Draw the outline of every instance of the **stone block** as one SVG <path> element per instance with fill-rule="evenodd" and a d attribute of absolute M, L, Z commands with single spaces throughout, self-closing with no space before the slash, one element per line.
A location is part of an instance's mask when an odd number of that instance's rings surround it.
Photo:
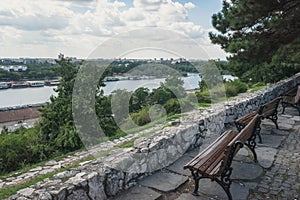
<path fill-rule="evenodd" d="M 168 192 L 173 191 L 188 180 L 188 178 L 189 177 L 167 172 L 158 172 L 140 181 L 140 185 L 156 189 L 157 190 L 164 192 Z"/>
<path fill-rule="evenodd" d="M 155 200 L 160 198 L 161 196 L 161 194 L 151 189 L 141 186 L 134 186 L 126 191 L 122 192 L 115 197 L 114 196 L 114 200 Z"/>

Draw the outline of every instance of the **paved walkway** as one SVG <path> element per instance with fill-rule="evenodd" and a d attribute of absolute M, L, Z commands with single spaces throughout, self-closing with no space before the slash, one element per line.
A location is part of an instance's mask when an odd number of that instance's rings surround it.
<path fill-rule="evenodd" d="M 248 151 L 244 148 L 239 151 L 233 162 L 233 172 L 231 177 L 233 180 L 231 187 L 231 192 L 234 200 L 266 200 L 264 199 L 300 200 L 300 118 L 297 111 L 292 108 L 288 108 L 285 115 L 279 114 L 279 130 L 274 129 L 274 124 L 268 120 L 264 120 L 261 125 L 262 131 L 263 144 L 259 144 L 256 149 L 259 163 L 255 163 L 249 156 Z M 152 200 L 156 199 L 163 200 L 169 200 L 173 199 L 180 200 L 212 200 L 227 199 L 226 193 L 222 189 L 217 183 L 206 179 L 200 181 L 199 196 L 196 197 L 191 195 L 194 185 L 192 178 L 188 170 L 183 170 L 183 166 L 197 154 L 199 150 L 194 150 L 186 154 L 170 166 L 143 179 L 138 181 L 135 186 L 113 198 L 119 200 Z"/>

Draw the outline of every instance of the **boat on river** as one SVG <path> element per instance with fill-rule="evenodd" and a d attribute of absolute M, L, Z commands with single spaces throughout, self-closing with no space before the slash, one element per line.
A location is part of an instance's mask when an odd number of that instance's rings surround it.
<path fill-rule="evenodd" d="M 45 83 L 42 81 L 32 81 L 28 82 L 30 87 L 44 87 Z"/>
<path fill-rule="evenodd" d="M 60 80 L 47 80 L 49 81 L 45 81 L 45 85 L 48 86 L 56 86 L 60 84 Z"/>
<path fill-rule="evenodd" d="M 26 82 L 12 82 L 11 84 L 11 88 L 15 89 L 18 88 L 25 88 L 29 87 L 29 84 Z"/>
<path fill-rule="evenodd" d="M 0 89 L 8 89 L 9 87 L 9 83 L 5 82 L 0 82 Z"/>

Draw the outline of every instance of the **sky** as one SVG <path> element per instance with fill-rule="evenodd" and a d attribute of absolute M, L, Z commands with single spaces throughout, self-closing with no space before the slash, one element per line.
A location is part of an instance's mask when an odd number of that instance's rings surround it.
<path fill-rule="evenodd" d="M 218 45 L 211 44 L 207 33 L 211 31 L 216 32 L 211 25 L 211 15 L 221 10 L 222 2 L 221 0 L 142 0 L 50 0 L 0 0 L 0 58 L 9 58 L 32 57 L 56 58 L 60 52 L 67 56 L 81 58 L 89 58 L 92 54 L 96 57 L 102 57 L 102 53 L 106 53 L 104 46 L 110 44 L 112 52 L 117 49 L 119 54 L 113 53 L 106 56 L 116 57 L 121 56 L 144 57 L 159 56 L 161 52 L 156 49 L 164 49 L 164 53 L 168 51 L 167 40 L 171 38 L 177 45 L 171 47 L 170 50 L 185 49 L 182 53 L 196 51 L 198 47 L 204 51 L 199 58 L 204 59 L 225 59 L 226 55 Z M 196 48 L 182 47 L 187 38 L 199 46 Z M 149 53 L 151 44 L 160 44 L 154 48 L 157 53 Z M 119 46 L 132 44 L 138 50 L 134 50 L 130 47 L 122 48 Z M 158 37 L 159 32 L 164 32 L 162 37 Z M 162 29 L 167 31 L 159 31 L 155 32 L 156 29 Z M 131 53 L 121 52 L 126 50 Z M 102 51 L 96 50 L 102 47 Z M 141 49 L 147 47 L 147 50 Z"/>

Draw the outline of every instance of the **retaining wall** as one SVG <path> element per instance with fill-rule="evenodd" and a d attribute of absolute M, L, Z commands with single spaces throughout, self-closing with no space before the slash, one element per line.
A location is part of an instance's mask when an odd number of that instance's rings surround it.
<path fill-rule="evenodd" d="M 116 194 L 121 190 L 126 189 L 136 184 L 139 179 L 167 166 L 183 155 L 189 149 L 200 146 L 199 151 L 210 143 L 220 135 L 224 128 L 224 124 L 233 122 L 233 120 L 256 109 L 260 106 L 277 97 L 294 87 L 300 82 L 300 72 L 294 76 L 288 79 L 279 82 L 269 87 L 254 93 L 248 94 L 243 94 L 227 102 L 216 104 L 209 108 L 201 112 L 195 111 L 189 113 L 181 119 L 181 123 L 177 126 L 167 127 L 151 136 L 137 139 L 134 144 L 134 147 L 111 152 L 109 156 L 91 161 L 81 163 L 79 167 L 57 174 L 52 179 L 47 179 L 32 186 L 19 191 L 17 195 L 12 196 L 8 199 L 20 199 L 18 200 L 35 199 L 64 200 L 85 199 L 102 200 L 107 198 Z"/>

